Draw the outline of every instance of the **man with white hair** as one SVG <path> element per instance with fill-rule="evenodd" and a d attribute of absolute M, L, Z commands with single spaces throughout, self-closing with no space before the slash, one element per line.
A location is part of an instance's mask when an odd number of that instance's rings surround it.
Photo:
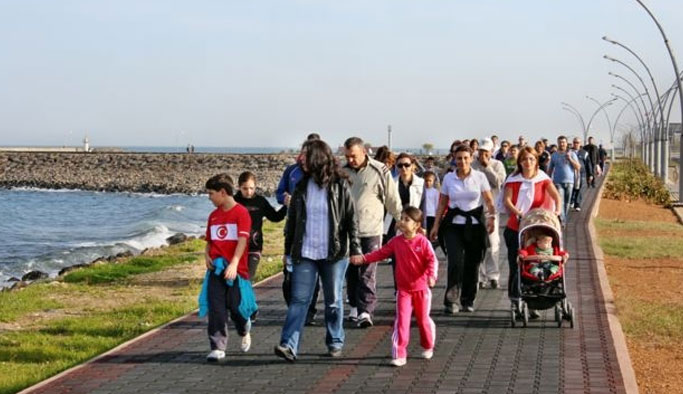
<path fill-rule="evenodd" d="M 506 177 L 506 172 L 503 163 L 491 157 L 494 145 L 490 138 L 485 138 L 480 141 L 478 152 L 478 157 L 472 164 L 473 169 L 484 173 L 489 183 L 494 200 L 497 198 Z M 489 238 L 490 246 L 486 251 L 484 263 L 480 265 L 479 276 L 479 284 L 482 288 L 490 284 L 491 288 L 497 288 L 499 284 L 500 271 L 499 268 L 499 248 L 500 244 L 499 229 L 499 220 L 497 212 L 494 217 L 494 228 L 493 232 L 488 234 Z"/>

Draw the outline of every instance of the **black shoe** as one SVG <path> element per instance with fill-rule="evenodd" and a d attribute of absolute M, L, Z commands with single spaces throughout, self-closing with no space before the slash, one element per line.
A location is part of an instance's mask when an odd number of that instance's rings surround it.
<path fill-rule="evenodd" d="M 278 356 L 282 358 L 291 363 L 295 362 L 296 358 L 294 354 L 292 349 L 288 346 L 284 345 L 276 345 L 274 348 L 274 353 Z"/>
<path fill-rule="evenodd" d="M 341 357 L 342 353 L 342 349 L 340 348 L 330 348 L 328 351 L 328 356 L 333 358 L 337 358 Z"/>
<path fill-rule="evenodd" d="M 493 289 L 497 289 L 499 286 L 498 280 L 493 279 L 491 280 L 490 281 L 490 287 Z"/>
<path fill-rule="evenodd" d="M 456 315 L 459 311 L 459 307 L 456 305 L 446 305 L 444 310 L 444 314 L 449 315 Z"/>
<path fill-rule="evenodd" d="M 305 322 L 305 326 L 317 326 L 318 324 L 315 320 L 315 315 L 308 315 Z"/>

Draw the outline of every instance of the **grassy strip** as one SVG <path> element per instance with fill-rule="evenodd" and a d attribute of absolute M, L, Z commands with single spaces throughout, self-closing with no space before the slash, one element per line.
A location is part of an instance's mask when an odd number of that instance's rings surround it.
<path fill-rule="evenodd" d="M 89 316 L 71 317 L 50 322 L 40 329 L 34 330 L 29 329 L 4 333 L 0 339 L 0 393 L 12 393 L 87 360 L 147 331 L 194 309 L 196 304 L 189 299 L 181 304 L 150 299 L 140 300 L 142 305 L 89 314 Z"/>
<path fill-rule="evenodd" d="M 683 258 L 683 243 L 680 239 L 676 239 L 668 237 L 644 237 L 622 236 L 603 236 L 600 241 L 601 247 L 606 254 L 612 256 L 627 259 L 657 259 L 664 258 L 679 259 Z"/>
<path fill-rule="evenodd" d="M 67 274 L 61 282 L 35 284 L 20 290 L 0 293 L 0 322 L 21 326 L 0 332 L 0 394 L 13 393 L 87 360 L 145 332 L 196 309 L 201 278 L 197 277 L 176 288 L 166 298 L 149 296 L 153 286 L 158 286 L 168 293 L 168 286 L 161 284 L 149 284 L 139 289 L 134 286 L 136 275 L 190 268 L 194 263 L 202 267 L 205 243 L 199 239 L 163 249 L 153 256 L 138 256 L 122 262 L 87 267 Z M 264 252 L 254 280 L 258 281 L 282 270 L 282 223 L 274 224 L 266 222 L 264 226 Z M 107 300 L 114 295 L 123 299 L 93 307 L 78 305 L 80 299 Z M 52 318 L 49 312 L 62 317 Z M 22 326 L 27 320 L 31 323 Z"/>
<path fill-rule="evenodd" d="M 649 231 L 670 232 L 677 233 L 683 240 L 683 227 L 676 223 L 655 222 L 635 221 L 628 221 L 617 219 L 611 219 L 595 218 L 595 226 L 600 230 L 627 231 L 637 231 L 643 233 Z"/>
<path fill-rule="evenodd" d="M 657 339 L 659 343 L 666 344 L 679 344 L 683 337 L 683 308 L 679 306 L 663 303 L 659 303 L 645 302 L 632 297 L 624 296 L 617 300 L 617 306 L 624 331 L 628 336 L 641 341 L 647 342 Z"/>

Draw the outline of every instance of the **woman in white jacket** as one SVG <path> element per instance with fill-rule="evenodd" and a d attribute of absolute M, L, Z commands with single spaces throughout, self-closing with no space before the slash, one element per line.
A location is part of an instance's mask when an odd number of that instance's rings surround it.
<path fill-rule="evenodd" d="M 416 159 L 408 153 L 403 152 L 397 156 L 395 164 L 398 173 L 394 180 L 401 201 L 402 209 L 410 205 L 417 208 L 421 208 L 423 200 L 424 184 L 424 179 L 415 174 L 417 167 Z M 395 225 L 392 215 L 385 215 L 384 237 L 386 241 L 395 235 Z"/>

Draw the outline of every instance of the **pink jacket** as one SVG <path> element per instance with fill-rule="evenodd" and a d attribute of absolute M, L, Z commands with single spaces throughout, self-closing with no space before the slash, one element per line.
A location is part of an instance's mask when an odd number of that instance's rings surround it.
<path fill-rule="evenodd" d="M 398 290 L 409 291 L 425 290 L 429 288 L 428 283 L 428 278 L 433 278 L 436 282 L 438 267 L 438 262 L 431 244 L 425 236 L 419 233 L 412 239 L 407 239 L 401 235 L 395 236 L 385 245 L 381 248 L 375 251 L 364 255 L 365 263 L 371 263 L 383 260 L 393 256 L 396 260 L 395 275 L 396 282 Z"/>

